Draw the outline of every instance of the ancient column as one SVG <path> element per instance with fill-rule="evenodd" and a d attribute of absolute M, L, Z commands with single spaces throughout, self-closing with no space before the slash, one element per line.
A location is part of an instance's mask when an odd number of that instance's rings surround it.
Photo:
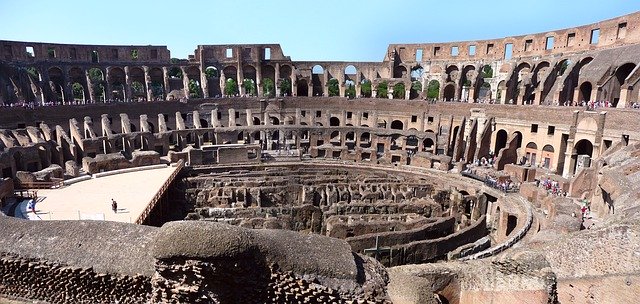
<path fill-rule="evenodd" d="M 183 91 L 186 98 L 188 99 L 190 96 L 189 83 L 189 79 L 188 75 L 184 66 L 181 66 L 180 68 L 182 72 L 183 87 Z"/>
<path fill-rule="evenodd" d="M 89 95 L 89 99 L 91 103 L 95 103 L 94 96 L 95 94 L 93 86 L 89 72 L 89 70 L 85 70 L 85 75 L 88 93 Z"/>
<path fill-rule="evenodd" d="M 107 67 L 106 69 L 105 76 L 106 83 L 105 94 L 105 98 L 106 98 L 105 102 L 111 102 L 113 98 L 113 90 L 112 85 L 110 79 L 110 71 L 111 67 Z"/>
<path fill-rule="evenodd" d="M 241 61 L 241 53 L 238 53 L 237 74 L 237 83 L 239 90 L 241 96 L 245 95 L 246 91 L 243 84 L 244 83 L 244 79 L 243 68 Z"/>
<path fill-rule="evenodd" d="M 281 93 L 279 84 L 280 76 L 280 67 L 279 63 L 276 63 L 275 70 L 274 82 L 275 90 L 275 96 L 280 97 L 281 95 Z"/>
<path fill-rule="evenodd" d="M 405 90 L 405 100 L 409 100 L 410 98 L 410 86 L 409 88 Z"/>
<path fill-rule="evenodd" d="M 203 94 L 203 98 L 209 98 L 209 92 L 208 85 L 209 87 L 208 81 L 209 83 L 206 72 L 206 67 L 200 67 L 200 76 L 201 80 L 200 80 L 202 92 Z"/>
<path fill-rule="evenodd" d="M 236 113 L 235 109 L 231 108 L 229 109 L 228 110 L 228 126 L 231 127 L 235 127 L 236 125 Z"/>
<path fill-rule="evenodd" d="M 132 86 L 132 80 L 130 74 L 130 70 L 129 66 L 125 66 L 124 68 L 125 76 L 125 87 L 124 91 L 125 91 L 124 101 L 127 102 L 132 102 L 132 96 L 133 98 L 131 84 Z"/>
<path fill-rule="evenodd" d="M 325 68 L 323 72 L 323 84 L 322 82 L 323 95 L 324 97 L 328 97 L 329 96 L 328 87 L 328 82 L 329 78 L 328 69 Z"/>
<path fill-rule="evenodd" d="M 153 97 L 152 86 L 151 77 L 149 73 L 149 69 L 150 70 L 148 66 L 143 66 L 144 72 L 145 81 L 146 95 L 147 101 L 152 101 Z"/>
<path fill-rule="evenodd" d="M 262 81 L 261 69 L 261 65 L 259 62 L 256 66 L 256 84 L 255 82 L 256 88 L 256 92 L 258 97 L 262 97 L 263 96 Z"/>
<path fill-rule="evenodd" d="M 171 90 L 170 89 L 170 85 L 168 73 L 168 68 L 166 67 L 162 67 L 163 73 L 163 86 L 164 84 L 163 91 L 163 98 L 166 99 Z"/>

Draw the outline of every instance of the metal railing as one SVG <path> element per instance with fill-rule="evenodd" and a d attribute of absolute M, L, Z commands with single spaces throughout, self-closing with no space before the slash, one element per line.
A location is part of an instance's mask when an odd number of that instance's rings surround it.
<path fill-rule="evenodd" d="M 143 224 L 151 212 L 156 206 L 169 187 L 171 183 L 175 180 L 176 177 L 184 167 L 184 160 L 179 160 L 176 165 L 176 169 L 174 171 L 167 179 L 153 197 L 147 206 L 142 212 L 135 222 L 137 224 Z"/>
<path fill-rule="evenodd" d="M 19 182 L 18 184 L 18 188 L 21 189 L 44 189 L 61 188 L 64 184 L 64 179 L 56 178 L 51 178 L 51 181 L 43 181 L 23 182 Z"/>

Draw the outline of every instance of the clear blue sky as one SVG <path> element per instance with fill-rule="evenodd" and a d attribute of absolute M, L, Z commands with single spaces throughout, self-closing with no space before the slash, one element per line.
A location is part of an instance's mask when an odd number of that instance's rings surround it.
<path fill-rule="evenodd" d="M 487 0 L 483 1 L 463 0 L 434 1 L 430 0 L 316 0 L 206 1 L 88 0 L 0 0 L 0 39 L 84 44 L 167 45 L 172 53 L 172 57 L 185 58 L 200 44 L 263 43 L 280 43 L 285 53 L 295 60 L 370 61 L 382 61 L 389 43 L 418 43 L 485 39 L 541 32 L 587 24 L 634 12 L 640 9 L 640 0 Z"/>

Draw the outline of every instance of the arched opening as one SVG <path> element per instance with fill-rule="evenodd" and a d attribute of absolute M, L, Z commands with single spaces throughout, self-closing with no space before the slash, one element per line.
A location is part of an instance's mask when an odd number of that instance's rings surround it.
<path fill-rule="evenodd" d="M 337 79 L 333 78 L 329 80 L 327 84 L 328 90 L 328 95 L 329 97 L 338 96 L 340 95 L 339 82 Z"/>
<path fill-rule="evenodd" d="M 281 96 L 291 96 L 292 94 L 292 89 L 291 78 L 292 70 L 291 66 L 287 65 L 283 65 L 281 66 L 280 67 L 280 76 L 279 74 L 280 79 L 278 81 Z"/>
<path fill-rule="evenodd" d="M 383 81 L 377 85 L 376 90 L 377 94 L 376 97 L 381 98 L 388 98 L 388 83 Z"/>
<path fill-rule="evenodd" d="M 308 90 L 309 86 L 307 80 L 303 79 L 301 79 L 297 81 L 297 89 L 296 87 L 297 92 L 297 96 L 308 96 Z"/>
<path fill-rule="evenodd" d="M 579 94 L 579 101 L 583 101 L 587 102 L 591 100 L 592 88 L 592 84 L 589 82 L 585 82 L 580 85 Z"/>
<path fill-rule="evenodd" d="M 449 156 L 453 156 L 453 154 L 458 135 L 459 127 L 460 126 L 455 126 L 451 135 L 451 142 L 449 148 Z"/>
<path fill-rule="evenodd" d="M 244 79 L 242 84 L 244 89 L 245 94 L 249 95 L 250 96 L 257 96 L 257 74 L 256 69 L 254 66 L 250 65 L 245 65 L 242 70 Z"/>
<path fill-rule="evenodd" d="M 420 97 L 422 92 L 422 84 L 420 81 L 416 80 L 417 81 L 413 81 L 411 85 L 410 94 L 409 98 L 411 99 L 415 99 Z"/>
<path fill-rule="evenodd" d="M 412 135 L 409 135 L 405 140 L 405 144 L 406 146 L 410 146 L 414 148 L 418 146 L 418 140 L 416 136 Z"/>
<path fill-rule="evenodd" d="M 85 103 L 86 99 L 85 100 L 84 87 L 81 83 L 75 81 L 72 85 L 72 92 L 74 101 L 77 102 Z"/>
<path fill-rule="evenodd" d="M 424 71 L 423 67 L 419 65 L 417 65 L 411 69 L 411 80 L 414 81 L 421 81 Z"/>
<path fill-rule="evenodd" d="M 399 130 L 403 130 L 404 129 L 403 122 L 398 120 L 393 120 L 391 124 L 391 129 Z"/>
<path fill-rule="evenodd" d="M 323 96 L 324 92 L 323 90 L 324 80 L 324 69 L 323 67 L 319 65 L 315 65 L 312 69 L 312 90 L 313 96 Z"/>
<path fill-rule="evenodd" d="M 537 144 L 533 142 L 529 142 L 526 146 L 525 151 L 525 155 L 528 163 L 534 166 L 537 162 L 537 152 L 538 154 Z"/>
<path fill-rule="evenodd" d="M 523 137 L 521 132 L 517 131 L 513 133 L 514 138 L 515 136 L 516 144 L 516 148 L 520 148 L 522 145 L 522 141 Z"/>
<path fill-rule="evenodd" d="M 90 97 L 93 101 L 98 102 L 105 102 L 106 98 L 105 93 L 105 85 L 104 87 L 105 81 L 104 74 L 102 70 L 98 68 L 91 68 L 88 70 L 90 85 L 93 90 L 93 96 Z"/>
<path fill-rule="evenodd" d="M 427 98 L 430 100 L 436 100 L 439 98 L 440 90 L 440 85 L 439 81 L 435 80 L 431 80 L 428 84 L 427 91 Z"/>
<path fill-rule="evenodd" d="M 631 63 L 626 63 L 618 68 L 616 71 L 614 80 L 613 81 L 612 87 L 610 87 L 611 96 L 610 100 L 612 101 L 612 107 L 616 107 L 620 99 L 622 94 L 621 90 L 625 88 L 623 86 L 627 78 L 635 68 L 637 64 Z"/>
<path fill-rule="evenodd" d="M 340 119 L 336 117 L 331 117 L 330 120 L 330 126 L 340 126 Z"/>
<path fill-rule="evenodd" d="M 126 78 L 125 73 L 123 69 L 119 67 L 115 67 L 110 69 L 108 74 L 110 79 L 106 80 L 111 84 L 111 89 L 112 87 L 111 94 L 112 98 L 117 101 L 121 101 L 127 99 L 124 85 L 126 82 Z"/>
<path fill-rule="evenodd" d="M 407 68 L 403 66 L 396 66 L 394 69 L 393 78 L 403 78 L 406 76 L 407 72 Z"/>
<path fill-rule="evenodd" d="M 151 82 L 150 87 L 151 93 L 151 97 L 155 100 L 160 100 L 164 98 L 165 89 L 164 86 L 164 75 L 162 69 L 158 68 L 152 68 L 149 70 L 149 74 Z M 219 85 L 218 83 L 217 87 L 218 89 L 216 93 L 211 96 L 220 94 Z"/>
<path fill-rule="evenodd" d="M 244 132 L 242 131 L 240 131 L 237 136 L 237 143 L 242 144 L 244 143 Z"/>
<path fill-rule="evenodd" d="M 450 304 L 449 300 L 444 296 L 436 293 L 435 296 L 436 303 L 441 304 Z"/>
<path fill-rule="evenodd" d="M 131 67 L 129 70 L 129 79 L 131 82 L 131 95 L 128 99 L 135 100 L 140 100 L 138 101 L 146 100 L 147 94 L 145 83 L 146 83 L 145 74 L 143 69 L 139 67 Z"/>
<path fill-rule="evenodd" d="M 230 96 L 234 96 L 238 94 L 239 93 L 238 86 L 237 82 L 233 78 L 229 78 L 225 81 L 224 94 L 225 95 Z"/>
<path fill-rule="evenodd" d="M 506 232 L 506 236 L 509 236 L 517 226 L 517 224 L 518 220 L 516 216 L 512 215 L 508 215 L 507 222 Z"/>
<path fill-rule="evenodd" d="M 49 76 L 49 85 L 51 92 L 52 97 L 51 99 L 57 102 L 61 102 L 65 99 L 63 87 L 64 83 L 64 75 L 61 69 L 57 67 L 51 67 L 47 72 Z"/>
<path fill-rule="evenodd" d="M 361 82 L 361 93 L 362 97 L 369 98 L 372 96 L 372 84 L 370 80 L 364 79 Z"/>
<path fill-rule="evenodd" d="M 506 131 L 501 129 L 496 134 L 496 139 L 493 152 L 496 156 L 498 154 L 500 150 L 506 147 L 508 136 L 507 132 Z"/>
<path fill-rule="evenodd" d="M 432 138 L 426 138 L 423 142 L 423 151 L 433 150 L 435 144 Z"/>
<path fill-rule="evenodd" d="M 446 85 L 444 89 L 444 96 L 443 96 L 445 101 L 453 101 L 455 97 L 455 85 L 452 83 L 450 83 Z"/>
<path fill-rule="evenodd" d="M 280 121 L 277 117 L 271 116 L 269 118 L 271 126 L 272 125 L 280 125 Z"/>
<path fill-rule="evenodd" d="M 349 79 L 345 81 L 345 96 L 343 97 L 351 98 L 355 98 L 356 96 L 355 83 L 354 81 Z"/>
<path fill-rule="evenodd" d="M 575 144 L 574 149 L 574 153 L 575 153 L 572 157 L 574 161 L 574 165 L 573 172 L 576 173 L 582 169 L 590 167 L 593 154 L 593 145 L 590 141 L 586 139 L 582 139 Z"/>
<path fill-rule="evenodd" d="M 542 157 L 542 167 L 547 169 L 551 168 L 552 164 L 552 160 L 554 156 L 554 149 L 552 145 L 545 145 L 542 150 L 542 154 L 541 159 Z"/>
<path fill-rule="evenodd" d="M 252 118 L 253 125 L 260 125 L 261 123 L 260 119 L 257 117 L 253 117 L 253 120 Z"/>

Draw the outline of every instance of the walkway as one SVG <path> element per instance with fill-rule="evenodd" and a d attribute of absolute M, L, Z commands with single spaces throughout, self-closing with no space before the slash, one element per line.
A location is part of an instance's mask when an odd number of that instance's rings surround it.
<path fill-rule="evenodd" d="M 58 189 L 38 190 L 38 200 L 35 214 L 27 207 L 27 202 L 23 202 L 19 208 L 23 211 L 25 216 L 32 220 L 103 220 L 134 223 L 154 197 L 158 191 L 177 168 L 173 166 L 164 168 L 124 173 L 96 178 L 80 182 Z M 117 214 L 111 210 L 111 199 L 117 200 L 118 208 Z"/>

